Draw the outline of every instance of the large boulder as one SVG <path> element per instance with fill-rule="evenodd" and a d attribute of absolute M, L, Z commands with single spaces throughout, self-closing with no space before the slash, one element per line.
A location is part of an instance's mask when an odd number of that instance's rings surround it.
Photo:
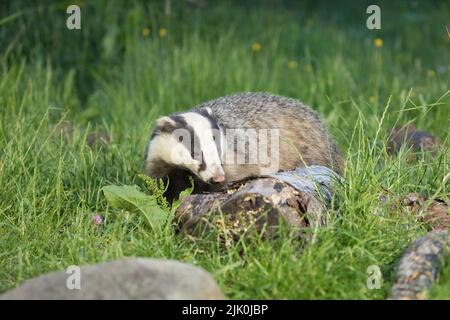
<path fill-rule="evenodd" d="M 19 287 L 0 295 L 0 300 L 7 299 L 134 299 L 225 299 L 224 295 L 211 275 L 200 268 L 176 261 L 141 258 L 127 258 L 95 265 L 90 265 L 42 275 L 26 281 Z M 79 280 L 75 277 L 79 274 Z"/>

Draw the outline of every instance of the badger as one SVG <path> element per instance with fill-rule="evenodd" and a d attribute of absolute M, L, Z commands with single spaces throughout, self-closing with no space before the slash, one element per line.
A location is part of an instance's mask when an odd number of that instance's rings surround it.
<path fill-rule="evenodd" d="M 304 166 L 319 165 L 327 167 L 342 175 L 343 159 L 337 146 L 318 116 L 311 108 L 294 99 L 271 94 L 259 93 L 238 93 L 206 102 L 185 112 L 180 112 L 158 118 L 145 152 L 144 161 L 144 173 L 153 178 L 161 178 L 166 185 L 165 197 L 171 201 L 194 182 L 194 193 L 222 190 L 230 183 L 254 176 L 265 175 Z"/>

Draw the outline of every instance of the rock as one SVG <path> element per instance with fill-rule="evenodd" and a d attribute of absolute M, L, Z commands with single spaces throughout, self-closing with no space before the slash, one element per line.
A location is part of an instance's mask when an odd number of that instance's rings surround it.
<path fill-rule="evenodd" d="M 398 153 L 403 145 L 405 145 L 406 149 L 410 148 L 415 153 L 422 151 L 422 150 L 428 152 L 433 156 L 435 156 L 439 148 L 443 144 L 440 140 L 428 132 L 417 130 L 414 125 L 405 125 L 407 126 L 393 128 L 388 138 L 387 150 L 388 154 L 392 155 Z M 409 160 L 414 160 L 411 156 Z"/>
<path fill-rule="evenodd" d="M 66 121 L 61 121 L 60 123 L 50 126 L 50 131 L 53 132 L 53 136 L 56 138 L 60 138 L 61 136 L 69 142 L 72 138 L 74 132 L 74 128 L 72 124 L 70 122 Z"/>
<path fill-rule="evenodd" d="M 430 225 L 433 230 L 447 230 L 450 226 L 450 220 L 449 209 L 450 197 L 447 198 L 449 199 L 446 204 L 443 199 L 438 199 L 432 202 L 428 208 L 424 217 L 424 221 Z"/>
<path fill-rule="evenodd" d="M 88 132 L 84 129 L 75 128 L 69 121 L 63 121 L 55 125 L 50 125 L 50 131 L 53 132 L 53 137 L 58 138 L 63 138 L 67 143 L 71 142 L 75 133 L 82 135 L 87 133 L 85 142 L 90 148 L 94 148 L 100 146 L 105 147 L 112 143 L 113 139 L 112 136 L 105 131 L 97 131 L 86 133 Z"/>
<path fill-rule="evenodd" d="M 403 211 L 417 216 L 419 221 L 426 223 L 430 230 L 447 230 L 450 226 L 450 216 L 448 215 L 450 202 L 450 195 L 441 199 L 437 198 L 431 200 L 424 196 L 418 193 L 410 193 L 404 197 L 401 204 L 403 208 Z"/>
<path fill-rule="evenodd" d="M 211 275 L 200 268 L 176 261 L 141 258 L 128 258 L 94 265 L 82 266 L 80 270 L 80 289 L 68 289 L 67 282 L 74 284 L 73 280 L 74 272 L 59 271 L 40 276 L 26 281 L 19 287 L 0 295 L 0 300 L 19 299 L 61 299 L 66 300 L 77 299 L 96 299 L 100 300 L 113 299 L 161 299 L 165 300 L 180 299 L 224 299 L 225 297 Z"/>
<path fill-rule="evenodd" d="M 101 131 L 99 132 L 93 132 L 88 134 L 86 138 L 86 142 L 88 146 L 92 148 L 98 146 L 105 146 L 109 145 L 112 141 L 112 137 L 107 132 Z"/>
<path fill-rule="evenodd" d="M 416 216 L 417 221 L 424 223 L 429 230 L 447 230 L 450 226 L 450 218 L 449 214 L 450 206 L 450 194 L 446 196 L 431 199 L 419 193 L 415 192 L 416 193 L 410 193 L 404 196 L 400 196 L 392 194 L 382 194 L 379 198 L 380 205 L 374 211 L 382 214 L 386 212 L 400 212 L 404 214 L 412 215 Z"/>
<path fill-rule="evenodd" d="M 394 300 L 421 300 L 427 298 L 427 293 L 430 289 L 432 285 L 438 278 L 442 265 L 448 258 L 448 248 L 450 245 L 450 234 L 445 231 L 432 231 L 412 243 L 412 244 L 406 251 L 398 264 L 395 283 L 391 290 L 389 299 Z"/>

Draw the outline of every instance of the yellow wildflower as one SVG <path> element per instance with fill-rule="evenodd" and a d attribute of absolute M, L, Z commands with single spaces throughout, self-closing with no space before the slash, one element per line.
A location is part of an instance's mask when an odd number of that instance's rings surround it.
<path fill-rule="evenodd" d="M 427 71 L 427 76 L 430 77 L 434 77 L 436 76 L 436 72 L 434 70 L 430 69 L 428 70 Z"/>
<path fill-rule="evenodd" d="M 374 39 L 374 44 L 376 48 L 381 48 L 383 45 L 383 40 L 381 38 L 378 38 Z"/>
<path fill-rule="evenodd" d="M 256 43 L 253 43 L 251 47 L 252 51 L 256 53 L 257 52 L 258 52 L 262 49 L 262 45 L 258 42 L 254 42 Z"/>
<path fill-rule="evenodd" d="M 165 28 L 160 28 L 159 31 L 159 36 L 162 38 L 166 36 L 167 34 L 167 29 Z"/>
<path fill-rule="evenodd" d="M 292 60 L 288 62 L 288 68 L 291 69 L 296 69 L 298 66 L 298 62 L 294 60 Z"/>
<path fill-rule="evenodd" d="M 147 27 L 145 27 L 142 31 L 142 36 L 144 37 L 148 37 L 150 33 L 151 30 Z"/>
<path fill-rule="evenodd" d="M 369 102 L 372 104 L 374 104 L 376 101 L 376 97 L 374 96 L 370 96 L 369 98 Z"/>
<path fill-rule="evenodd" d="M 311 65 L 310 64 L 306 64 L 304 68 L 306 72 L 310 73 L 311 71 L 312 73 L 313 69 Z"/>

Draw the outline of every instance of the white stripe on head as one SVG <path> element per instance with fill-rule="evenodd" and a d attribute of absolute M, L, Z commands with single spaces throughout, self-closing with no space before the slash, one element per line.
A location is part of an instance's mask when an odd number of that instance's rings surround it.
<path fill-rule="evenodd" d="M 206 166 L 203 170 L 199 170 L 198 174 L 199 174 L 202 180 L 206 181 L 218 175 L 224 175 L 223 169 L 221 163 L 221 156 L 219 153 L 214 137 L 220 135 L 212 127 L 211 121 L 206 117 L 196 112 L 188 112 L 181 115 L 188 125 L 192 127 L 195 133 L 194 138 L 199 139 L 199 144 L 201 155 Z M 211 110 L 207 110 L 209 114 Z"/>

